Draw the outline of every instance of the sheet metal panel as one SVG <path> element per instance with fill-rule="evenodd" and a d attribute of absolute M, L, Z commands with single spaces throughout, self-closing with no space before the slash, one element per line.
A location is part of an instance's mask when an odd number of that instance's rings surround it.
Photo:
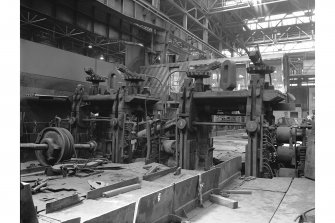
<path fill-rule="evenodd" d="M 192 177 L 182 181 L 175 184 L 174 197 L 174 209 L 178 214 L 178 210 L 184 209 L 186 212 L 191 210 L 198 197 L 198 184 L 199 176 L 194 176 Z"/>
<path fill-rule="evenodd" d="M 225 162 L 219 164 L 214 167 L 219 168 L 221 169 L 219 177 L 219 186 L 223 185 L 227 179 L 228 179 L 235 174 L 241 171 L 242 167 L 242 157 L 241 156 L 235 157 Z"/>
<path fill-rule="evenodd" d="M 136 219 L 135 222 L 138 223 L 154 222 L 170 214 L 172 214 L 173 206 L 174 186 L 172 185 L 163 189 L 148 195 L 141 198 L 140 199 L 138 203 Z"/>
<path fill-rule="evenodd" d="M 115 223 L 122 222 L 127 223 L 131 223 L 133 222 L 135 207 L 136 202 L 130 204 L 102 215 L 86 221 L 83 223 L 106 223 L 104 222 Z"/>

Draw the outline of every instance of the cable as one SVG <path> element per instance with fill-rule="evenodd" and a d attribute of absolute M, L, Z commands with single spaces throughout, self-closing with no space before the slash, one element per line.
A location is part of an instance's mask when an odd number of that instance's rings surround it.
<path fill-rule="evenodd" d="M 269 169 L 270 174 L 271 172 L 271 178 L 275 177 L 274 176 L 274 174 L 273 174 L 271 166 L 267 163 L 264 163 L 263 166 L 264 166 L 268 169 Z"/>
<path fill-rule="evenodd" d="M 160 81 L 157 77 L 150 75 L 144 74 L 146 78 L 147 77 L 154 78 L 155 79 L 159 82 L 162 87 L 163 87 L 163 85 L 161 81 L 161 79 Z"/>

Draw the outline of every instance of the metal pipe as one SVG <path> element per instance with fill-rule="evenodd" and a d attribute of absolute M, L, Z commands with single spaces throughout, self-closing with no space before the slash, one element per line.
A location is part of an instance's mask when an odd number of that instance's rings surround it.
<path fill-rule="evenodd" d="M 109 122 L 113 119 L 83 119 L 83 121 L 87 121 L 87 122 L 91 121 L 102 122 Z"/>
<path fill-rule="evenodd" d="M 48 149 L 48 145 L 43 143 L 44 144 L 28 143 L 20 143 L 20 149 L 24 149 L 39 150 L 46 150 Z"/>
<path fill-rule="evenodd" d="M 245 117 L 246 117 L 246 114 L 222 114 L 218 113 L 215 115 L 222 116 L 235 116 L 240 117 L 238 116 Z"/>
<path fill-rule="evenodd" d="M 99 101 L 106 102 L 113 101 L 117 98 L 116 97 L 115 95 L 87 95 L 83 97 L 83 101 L 91 101 L 89 102 Z"/>
<path fill-rule="evenodd" d="M 40 144 L 32 143 L 20 143 L 20 149 L 24 149 L 39 150 L 48 150 L 49 146 L 48 145 L 44 143 Z M 89 143 L 85 143 L 87 144 L 74 144 L 74 148 L 77 149 L 91 149 L 93 145 Z M 61 149 L 59 148 L 53 148 L 56 149 Z"/>
<path fill-rule="evenodd" d="M 65 99 L 65 100 L 69 99 L 69 96 L 54 95 L 48 95 L 38 94 L 34 93 L 36 94 L 32 94 L 32 96 L 37 97 L 45 98 L 49 98 L 53 99 L 56 98 L 61 99 Z"/>
<path fill-rule="evenodd" d="M 168 121 L 163 125 L 163 129 L 166 129 L 176 124 L 176 119 L 173 119 Z M 147 129 L 143 129 L 143 130 L 137 132 L 136 136 L 139 137 L 146 137 Z M 157 130 L 160 130 L 161 128 L 161 124 L 158 124 L 157 126 Z M 151 128 L 152 130 L 153 132 L 153 128 Z M 152 124 L 151 122 L 150 124 Z"/>
<path fill-rule="evenodd" d="M 192 124 L 195 125 L 203 125 L 218 126 L 235 126 L 246 125 L 246 123 L 241 123 L 243 122 L 239 123 L 235 122 L 230 123 L 216 122 L 199 122 L 193 121 Z"/>

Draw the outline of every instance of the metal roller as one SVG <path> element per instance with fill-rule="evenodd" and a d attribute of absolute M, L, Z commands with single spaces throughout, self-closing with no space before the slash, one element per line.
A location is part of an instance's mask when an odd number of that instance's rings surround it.
<path fill-rule="evenodd" d="M 174 154 L 176 146 L 175 143 L 176 145 L 176 140 L 162 140 L 162 144 L 161 151 L 165 151 L 165 152 L 170 154 Z"/>
<path fill-rule="evenodd" d="M 294 149 L 289 147 L 290 146 L 278 146 L 277 151 L 278 157 L 278 161 L 282 163 L 292 163 L 292 160 L 295 156 L 295 151 Z"/>
<path fill-rule="evenodd" d="M 295 131 L 289 127 L 287 126 L 281 126 L 277 127 L 276 133 L 277 137 L 277 142 L 280 143 L 288 143 L 290 142 L 290 138 L 294 133 L 295 135 Z"/>

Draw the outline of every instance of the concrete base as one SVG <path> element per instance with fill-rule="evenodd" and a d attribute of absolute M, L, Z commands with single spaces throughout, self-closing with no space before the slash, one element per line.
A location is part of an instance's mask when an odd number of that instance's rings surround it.
<path fill-rule="evenodd" d="M 297 216 L 310 209 L 315 207 L 315 182 L 311 180 L 304 178 L 294 178 L 294 179 L 281 204 L 275 214 L 271 222 L 272 223 L 285 223 L 294 222 Z"/>
<path fill-rule="evenodd" d="M 287 192 L 292 180 L 292 178 L 288 177 L 276 177 L 271 179 L 263 178 L 258 178 L 254 180 L 244 182 L 242 186 L 239 188 L 247 189 L 262 190 L 266 191 L 283 192 L 283 193 Z"/>
<path fill-rule="evenodd" d="M 226 188 L 237 189 L 245 189 L 252 190 L 252 194 L 231 194 L 228 198 L 238 201 L 238 209 L 232 209 L 212 203 L 208 208 L 198 208 L 188 213 L 189 219 L 192 222 L 200 223 L 211 222 L 215 223 L 224 222 L 238 223 L 242 222 L 253 223 L 276 223 L 289 222 L 293 223 L 296 217 L 305 211 L 314 207 L 315 205 L 315 186 L 313 181 L 303 178 L 281 178 L 265 179 L 257 178 L 257 179 L 245 182 L 241 182 L 241 180 L 236 180 L 233 187 L 229 186 Z"/>

